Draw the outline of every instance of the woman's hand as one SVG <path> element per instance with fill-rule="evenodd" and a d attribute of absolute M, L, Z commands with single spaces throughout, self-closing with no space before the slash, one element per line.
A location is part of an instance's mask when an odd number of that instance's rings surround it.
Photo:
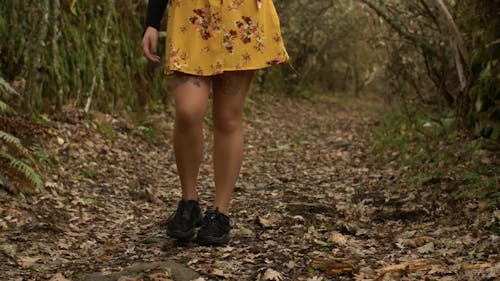
<path fill-rule="evenodd" d="M 142 42 L 142 46 L 144 55 L 151 61 L 156 63 L 160 63 L 160 58 L 157 54 L 158 36 L 159 38 L 158 30 L 150 26 L 146 28 Z"/>

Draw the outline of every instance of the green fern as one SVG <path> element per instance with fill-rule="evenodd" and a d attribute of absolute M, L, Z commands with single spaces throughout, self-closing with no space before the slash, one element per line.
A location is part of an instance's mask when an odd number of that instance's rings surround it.
<path fill-rule="evenodd" d="M 29 166 L 23 162 L 3 151 L 0 151 L 0 158 L 3 158 L 9 161 L 10 166 L 23 173 L 25 177 L 31 181 L 35 186 L 37 189 L 42 190 L 43 188 L 43 181 L 41 177 Z"/>
<path fill-rule="evenodd" d="M 0 130 L 0 159 L 6 159 L 9 163 L 10 167 L 23 174 L 25 178 L 32 182 L 36 189 L 41 190 L 43 189 L 43 181 L 41 176 L 35 172 L 36 171 L 27 164 L 10 154 L 9 155 L 9 151 L 14 151 L 16 155 L 19 155 L 33 162 L 33 158 L 29 150 L 24 147 L 19 138 L 16 137 L 4 131 Z M 0 113 L 6 112 L 9 108 L 8 105 L 4 102 L 0 100 Z M 0 184 L 3 185 L 6 183 L 0 178 Z"/>
<path fill-rule="evenodd" d="M 31 158 L 30 155 L 29 151 L 23 146 L 20 140 L 16 137 L 1 130 L 0 131 L 0 140 L 2 140 L 8 145 L 15 147 L 23 156 Z"/>
<path fill-rule="evenodd" d="M 8 107 L 6 103 L 5 103 L 0 100 L 0 113 L 7 111 Z"/>

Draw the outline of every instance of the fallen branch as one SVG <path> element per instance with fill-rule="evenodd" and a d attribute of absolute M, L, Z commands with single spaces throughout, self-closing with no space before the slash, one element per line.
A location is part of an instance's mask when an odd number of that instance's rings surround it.
<path fill-rule="evenodd" d="M 440 264 L 442 263 L 436 260 L 426 259 L 418 259 L 416 260 L 408 261 L 402 264 L 390 265 L 377 270 L 379 274 L 377 278 L 374 279 L 374 281 L 379 281 L 383 279 L 387 273 L 394 272 L 409 272 L 407 273 L 418 271 L 427 271 L 431 269 L 433 265 Z"/>
<path fill-rule="evenodd" d="M 486 269 L 492 267 L 492 264 L 490 263 L 484 263 L 480 264 L 466 264 L 462 266 L 462 269 L 465 270 L 469 270 Z"/>
<path fill-rule="evenodd" d="M 333 258 L 327 258 L 321 259 L 313 260 L 310 265 L 312 268 L 323 271 L 330 276 L 336 276 L 341 275 L 352 274 L 354 270 L 354 266 L 355 262 L 353 261 L 343 259 Z"/>

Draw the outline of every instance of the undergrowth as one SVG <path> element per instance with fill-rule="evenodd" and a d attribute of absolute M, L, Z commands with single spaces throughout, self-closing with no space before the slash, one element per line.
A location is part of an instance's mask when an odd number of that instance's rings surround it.
<path fill-rule="evenodd" d="M 30 151 L 22 144 L 20 139 L 0 129 L 0 162 L 1 160 L 0 167 L 4 167 L 0 173 L 0 187 L 4 187 L 14 192 L 29 193 L 35 190 L 39 191 L 43 189 L 43 181 L 41 176 L 36 171 L 34 167 L 35 163 Z M 0 101 L 0 115 L 9 109 L 6 103 Z M 21 178 L 21 180 L 16 180 L 17 185 L 22 184 L 22 186 L 15 187 L 11 186 L 9 179 L 13 178 Z"/>
<path fill-rule="evenodd" d="M 437 186 L 451 192 L 456 201 L 467 199 L 490 199 L 496 201 L 500 200 L 500 169 L 498 165 L 498 153 L 494 152 L 499 148 L 489 140 L 483 139 L 479 137 L 473 138 L 456 126 L 455 120 L 451 112 L 440 112 L 419 107 L 418 109 L 394 109 L 385 115 L 384 120 L 375 132 L 377 149 L 383 153 L 388 153 L 394 157 L 394 163 L 409 173 L 409 184 L 433 187 Z"/>

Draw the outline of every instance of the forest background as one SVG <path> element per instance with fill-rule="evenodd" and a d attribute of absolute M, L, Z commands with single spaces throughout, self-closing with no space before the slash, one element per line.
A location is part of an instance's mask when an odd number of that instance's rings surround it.
<path fill-rule="evenodd" d="M 171 141 L 174 116 L 171 78 L 165 77 L 163 65 L 148 63 L 141 50 L 147 0 L 1 0 L 0 5 L 0 271 L 7 280 L 75 280 L 90 272 L 109 271 L 118 272 L 136 262 L 176 261 L 211 280 L 424 280 L 495 280 L 500 274 L 498 258 L 500 233 L 500 96 L 499 92 L 500 0 L 275 0 L 287 49 L 292 59 L 290 64 L 257 71 L 245 109 L 245 160 L 234 194 L 231 215 L 233 230 L 229 248 L 180 247 L 164 235 L 165 219 L 175 208 L 180 192 Z M 199 183 L 201 204 L 208 204 L 212 195 L 211 156 L 208 152 L 200 169 Z M 209 111 L 204 126 L 208 131 L 214 128 Z M 165 32 L 163 22 L 159 49 L 164 50 Z M 212 134 L 206 133 L 205 144 L 210 149 Z M 263 204 L 263 198 L 270 198 L 274 204 Z"/>
<path fill-rule="evenodd" d="M 256 94 L 269 94 L 312 99 L 325 95 L 356 97 L 362 100 L 375 95 L 394 106 L 387 112 L 377 131 L 376 145 L 382 151 L 396 148 L 401 151 L 396 160 L 409 166 L 412 175 L 417 181 L 423 173 L 427 181 L 453 180 L 460 186 L 456 198 L 474 196 L 499 197 L 498 164 L 482 156 L 499 150 L 500 124 L 498 55 L 499 49 L 499 0 L 410 0 L 406 1 L 356 0 L 326 1 L 291 0 L 275 2 L 280 15 L 283 34 L 292 60 L 292 67 L 285 66 L 258 71 L 252 91 Z M 140 44 L 147 1 L 96 1 L 63 0 L 19 1 L 8 0 L 0 2 L 0 110 L 4 121 L 0 133 L 2 166 L 1 179 L 13 181 L 16 173 L 28 178 L 29 182 L 12 189 L 16 192 L 32 190 L 29 185 L 44 187 L 37 164 L 37 147 L 16 137 L 15 126 L 7 126 L 8 117 L 23 115 L 34 122 L 44 122 L 45 116 L 78 109 L 118 114 L 138 113 L 140 126 L 146 136 L 154 136 L 154 128 L 147 123 L 147 115 L 171 111 L 170 91 L 161 66 L 149 64 L 142 54 Z M 162 39 L 159 49 L 163 51 L 164 43 Z M 107 131 L 107 126 L 103 122 L 101 129 Z"/>

